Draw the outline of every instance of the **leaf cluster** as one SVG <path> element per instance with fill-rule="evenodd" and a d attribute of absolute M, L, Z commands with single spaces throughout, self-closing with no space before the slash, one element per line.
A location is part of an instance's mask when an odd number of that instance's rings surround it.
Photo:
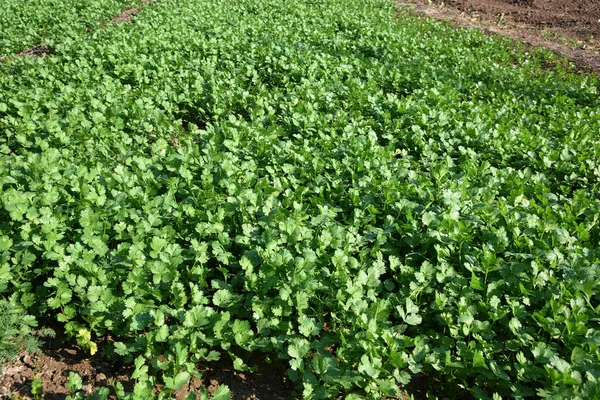
<path fill-rule="evenodd" d="M 38 45 L 47 46 L 52 46 L 61 41 L 77 39 L 86 32 L 97 28 L 99 23 L 104 22 L 118 14 L 121 10 L 134 6 L 137 2 L 133 0 L 63 0 L 59 1 L 47 0 L 31 0 L 27 1 L 11 0 L 3 0 L 0 10 L 0 57 L 9 56 Z"/>

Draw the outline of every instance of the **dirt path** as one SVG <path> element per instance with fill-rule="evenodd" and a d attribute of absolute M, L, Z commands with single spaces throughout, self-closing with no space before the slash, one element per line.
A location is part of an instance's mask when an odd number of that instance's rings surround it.
<path fill-rule="evenodd" d="M 542 46 L 567 58 L 580 70 L 592 71 L 600 75 L 600 0 L 398 0 L 398 6 L 412 9 L 414 13 L 452 22 L 456 26 L 480 28 L 486 34 L 492 33 L 507 36 L 533 46 Z"/>

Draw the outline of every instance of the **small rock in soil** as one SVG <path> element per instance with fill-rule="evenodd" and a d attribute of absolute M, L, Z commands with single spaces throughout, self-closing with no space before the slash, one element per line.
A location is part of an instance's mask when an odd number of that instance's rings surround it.
<path fill-rule="evenodd" d="M 107 378 L 105 374 L 101 373 L 100 373 L 96 375 L 95 380 L 97 384 L 102 384 L 106 383 Z"/>
<path fill-rule="evenodd" d="M 34 364 L 29 354 L 25 354 L 21 359 L 22 362 L 26 365 L 30 367 L 34 367 Z"/>

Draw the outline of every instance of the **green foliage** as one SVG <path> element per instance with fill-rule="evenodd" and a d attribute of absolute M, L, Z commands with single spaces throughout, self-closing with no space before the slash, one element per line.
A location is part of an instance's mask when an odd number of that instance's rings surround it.
<path fill-rule="evenodd" d="M 33 397 L 35 400 L 44 398 L 43 397 L 43 383 L 41 378 L 37 377 L 32 381 L 31 386 L 31 393 Z"/>
<path fill-rule="evenodd" d="M 120 11 L 136 4 L 136 0 L 29 0 L 25 1 L 15 0 L 2 0 L 0 7 L 0 57 L 14 54 L 40 44 L 52 45 L 59 41 L 74 39 L 89 30 L 97 28 L 98 24 L 118 15 Z"/>
<path fill-rule="evenodd" d="M 26 350 L 32 353 L 39 350 L 40 341 L 33 328 L 38 324 L 33 316 L 25 314 L 21 308 L 16 306 L 11 302 L 4 300 L 0 300 L 0 365 L 12 360 L 22 351 Z"/>
<path fill-rule="evenodd" d="M 124 24 L 59 44 L 54 58 L 8 60 L 0 71 L 0 265 L 0 291 L 40 320 L 52 315 L 91 352 L 96 337 L 110 335 L 116 341 L 97 350 L 135 363 L 135 390 L 127 398 L 150 398 L 157 384 L 164 386 L 166 398 L 197 373 L 195 364 L 228 356 L 237 370 L 250 370 L 249 353 L 266 353 L 289 364 L 288 372 L 306 399 L 394 396 L 417 373 L 431 377 L 432 393 L 446 397 L 460 385 L 479 398 L 518 397 L 597 398 L 599 385 L 600 229 L 600 121 L 597 77 L 571 75 L 562 70 L 541 71 L 549 55 L 520 52 L 514 43 L 396 13 L 392 2 L 380 0 L 174 0 L 149 7 L 131 24 Z"/>

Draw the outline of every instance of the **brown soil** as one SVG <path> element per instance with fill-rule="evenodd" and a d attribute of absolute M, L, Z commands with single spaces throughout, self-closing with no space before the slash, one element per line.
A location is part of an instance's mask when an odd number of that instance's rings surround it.
<path fill-rule="evenodd" d="M 284 400 L 297 398 L 294 394 L 294 385 L 287 377 L 286 367 L 280 366 L 275 366 L 264 363 L 263 361 L 257 360 L 258 371 L 253 373 L 235 371 L 232 367 L 230 362 L 222 362 L 212 363 L 206 366 L 204 370 L 200 368 L 210 393 L 216 390 L 220 384 L 224 384 L 228 386 L 232 394 L 232 399 L 237 400 L 263 399 L 274 400 Z"/>
<path fill-rule="evenodd" d="M 40 46 L 33 47 L 29 49 L 18 54 L 18 56 L 42 57 L 46 57 L 47 55 L 51 55 L 55 54 L 55 50 L 52 48 L 48 46 L 42 45 L 38 45 Z"/>
<path fill-rule="evenodd" d="M 83 390 L 88 394 L 93 392 L 96 387 L 108 386 L 112 382 L 122 382 L 126 384 L 132 372 L 132 368 L 119 366 L 113 363 L 99 362 L 90 358 L 78 346 L 62 345 L 62 339 L 50 339 L 43 346 L 41 351 L 33 354 L 25 352 L 21 353 L 15 360 L 2 365 L 2 375 L 0 375 L 0 396 L 6 395 L 10 393 L 19 397 L 24 397 L 30 395 L 32 381 L 37 378 L 42 379 L 44 399 L 63 399 L 70 394 L 67 388 L 68 377 L 70 372 L 75 372 L 81 376 L 84 385 Z"/>
<path fill-rule="evenodd" d="M 117 16 L 115 17 L 111 20 L 113 23 L 130 22 L 132 17 L 133 16 L 134 16 L 140 12 L 139 7 L 135 7 L 123 11 Z"/>
<path fill-rule="evenodd" d="M 112 19 L 111 22 L 115 23 L 130 22 L 132 18 L 136 15 L 140 13 L 140 8 L 142 4 L 150 3 L 150 2 L 154 0 L 140 0 L 136 6 L 129 9 L 124 10 L 117 16 Z"/>
<path fill-rule="evenodd" d="M 75 371 L 82 379 L 83 385 L 82 391 L 89 395 L 99 388 L 108 387 L 111 392 L 109 399 L 117 399 L 112 386 L 119 381 L 127 391 L 133 391 L 133 382 L 130 378 L 133 371 L 133 366 L 119 365 L 102 359 L 98 356 L 91 357 L 76 345 L 63 345 L 59 339 L 45 344 L 41 352 L 34 354 L 23 352 L 15 360 L 3 365 L 0 377 L 0 400 L 10 395 L 18 399 L 31 399 L 31 385 L 34 379 L 41 378 L 43 386 L 43 398 L 49 400 L 64 400 L 70 395 L 67 385 L 69 373 Z M 175 399 L 182 400 L 191 392 L 198 393 L 201 388 L 206 388 L 211 395 L 221 385 L 225 385 L 231 390 L 232 400 L 292 400 L 300 398 L 294 390 L 294 384 L 287 377 L 286 367 L 282 364 L 268 364 L 258 357 L 251 358 L 246 364 L 257 368 L 256 372 L 241 372 L 233 369 L 231 362 L 226 355 L 219 361 L 196 366 L 202 375 L 200 379 L 192 378 L 187 386 L 175 392 Z M 427 390 L 431 383 L 426 376 L 418 376 L 413 378 L 398 399 L 409 400 L 408 392 L 417 400 L 426 399 Z M 466 396 L 462 400 L 473 400 L 472 396 Z"/>
<path fill-rule="evenodd" d="M 119 381 L 127 391 L 133 390 L 133 383 L 129 378 L 134 369 L 130 366 L 118 365 L 113 362 L 104 360 L 97 356 L 91 357 L 76 346 L 62 346 L 58 340 L 45 345 L 41 353 L 31 354 L 25 352 L 19 355 L 16 360 L 2 365 L 2 375 L 0 375 L 0 398 L 11 394 L 17 398 L 31 397 L 31 382 L 38 377 L 42 380 L 44 399 L 55 400 L 63 400 L 70 394 L 67 387 L 69 372 L 78 373 L 83 381 L 83 391 L 87 394 L 92 394 L 97 388 L 108 387 L 111 391 L 111 398 L 116 398 L 112 385 Z M 202 388 L 206 388 L 211 394 L 221 385 L 227 385 L 231 391 L 233 400 L 267 399 L 271 400 L 284 400 L 293 398 L 293 384 L 287 379 L 285 367 L 270 365 L 259 359 L 249 363 L 258 366 L 258 371 L 253 373 L 234 371 L 227 356 L 223 356 L 222 360 L 197 366 L 202 375 L 200 379 L 192 378 L 187 386 L 175 392 L 176 399 L 183 400 L 190 392 L 197 393 Z"/>
<path fill-rule="evenodd" d="M 407 0 L 398 0 L 399 6 L 410 8 L 416 13 L 442 20 L 449 20 L 456 26 L 477 28 L 488 34 L 498 34 L 518 40 L 532 46 L 542 46 L 566 58 L 573 63 L 578 70 L 600 72 L 600 0 Z"/>
<path fill-rule="evenodd" d="M 477 13 L 495 20 L 502 15 L 510 21 L 542 29 L 554 30 L 574 39 L 584 41 L 596 39 L 600 39 L 600 0 L 448 0 L 445 4 L 466 12 Z M 442 1 L 436 0 L 440 5 Z"/>

